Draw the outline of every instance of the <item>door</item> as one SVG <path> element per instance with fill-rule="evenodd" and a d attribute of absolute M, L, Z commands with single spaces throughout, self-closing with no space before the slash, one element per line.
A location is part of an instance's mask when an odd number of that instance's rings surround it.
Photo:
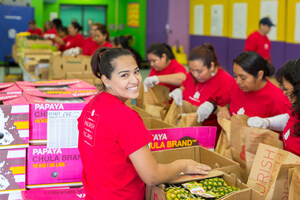
<path fill-rule="evenodd" d="M 83 36 L 88 37 L 91 24 L 97 22 L 106 25 L 106 6 L 95 6 L 75 5 L 61 5 L 60 8 L 60 17 L 64 26 L 68 27 L 71 22 L 76 21 L 83 27 Z"/>
<path fill-rule="evenodd" d="M 167 37 L 168 43 L 171 47 L 174 46 L 178 45 L 178 44 L 183 46 L 184 52 L 187 56 L 189 52 L 189 1 L 183 0 L 169 0 L 168 13 L 168 33 Z"/>
<path fill-rule="evenodd" d="M 150 47 L 151 44 L 159 42 L 160 43 L 167 43 L 167 35 L 166 28 L 168 17 L 168 0 L 148 0 L 147 3 L 147 14 L 146 41 L 146 49 Z"/>
<path fill-rule="evenodd" d="M 60 18 L 62 21 L 63 26 L 68 27 L 71 23 L 75 21 L 79 23 L 81 26 L 83 25 L 82 22 L 83 17 L 82 12 L 82 8 L 81 6 L 73 5 L 61 5 L 60 8 Z"/>
<path fill-rule="evenodd" d="M 12 50 L 12 46 L 15 42 L 15 37 L 17 33 L 22 32 L 26 32 L 29 27 L 28 25 L 28 21 L 32 19 L 34 19 L 34 9 L 31 7 L 12 6 L 8 6 L 0 5 L 0 42 L 1 46 L 0 51 L 0 61 L 4 61 L 6 59 L 4 59 L 6 55 L 11 55 Z"/>
<path fill-rule="evenodd" d="M 100 23 L 104 25 L 106 25 L 106 7 L 104 6 L 84 6 L 83 11 L 83 34 L 85 35 L 89 35 L 89 32 L 91 24 L 96 22 Z"/>

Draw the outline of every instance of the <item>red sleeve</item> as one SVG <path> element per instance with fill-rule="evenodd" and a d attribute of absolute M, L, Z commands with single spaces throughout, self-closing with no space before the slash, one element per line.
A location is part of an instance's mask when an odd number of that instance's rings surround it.
<path fill-rule="evenodd" d="M 121 131 L 117 140 L 120 146 L 124 151 L 127 156 L 128 156 L 142 147 L 146 145 L 152 141 L 152 136 L 148 130 L 146 128 L 142 120 L 138 115 L 139 114 L 135 113 L 135 116 L 131 116 L 127 118 L 127 123 L 124 123 L 124 125 L 121 130 Z"/>
<path fill-rule="evenodd" d="M 43 35 L 42 31 L 39 27 L 37 30 L 37 34 L 41 36 Z"/>
<path fill-rule="evenodd" d="M 244 52 L 245 51 L 256 51 L 256 40 L 253 34 L 252 34 L 246 39 L 245 44 Z"/>

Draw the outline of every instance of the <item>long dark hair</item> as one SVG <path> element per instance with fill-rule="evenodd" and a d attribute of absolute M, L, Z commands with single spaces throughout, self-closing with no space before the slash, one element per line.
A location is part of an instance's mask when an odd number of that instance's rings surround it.
<path fill-rule="evenodd" d="M 276 74 L 276 79 L 282 86 L 283 78 L 293 86 L 293 90 L 291 96 L 293 98 L 297 100 L 292 104 L 292 108 L 291 112 L 292 116 L 296 116 L 299 121 L 300 117 L 300 59 L 296 59 L 286 62 L 282 68 L 280 68 Z M 300 138 L 300 122 L 299 122 L 294 125 L 295 135 Z"/>
<path fill-rule="evenodd" d="M 78 22 L 73 22 L 71 23 L 75 30 L 76 29 L 77 29 L 78 33 L 82 30 L 82 26 L 80 26 Z"/>
<path fill-rule="evenodd" d="M 248 51 L 242 53 L 233 60 L 233 62 L 237 64 L 246 72 L 257 78 L 258 74 L 258 72 L 262 70 L 264 72 L 263 79 L 264 81 L 265 79 L 265 77 L 270 76 L 275 72 L 274 66 L 264 59 L 257 53 L 252 51 Z"/>
<path fill-rule="evenodd" d="M 114 60 L 120 57 L 121 56 L 126 56 L 128 55 L 133 56 L 133 54 L 127 50 L 120 48 L 111 48 L 103 47 L 105 48 L 100 48 L 95 51 L 92 57 L 91 61 L 91 65 L 93 73 L 93 74 L 101 80 L 101 75 L 105 75 L 107 79 L 111 80 L 111 76 L 115 68 L 114 64 Z M 105 85 L 103 83 L 104 87 L 105 89 Z"/>
<path fill-rule="evenodd" d="M 100 31 L 103 35 L 106 35 L 106 41 L 108 41 L 109 43 L 110 39 L 110 35 L 105 25 L 98 23 L 100 24 L 94 24 L 98 27 L 97 28 L 96 30 Z"/>
<path fill-rule="evenodd" d="M 207 66 L 208 70 L 211 66 L 211 62 L 214 62 L 216 67 L 217 67 L 220 65 L 216 54 L 214 49 L 213 45 L 209 43 L 206 43 L 202 46 L 195 47 L 191 52 L 190 52 L 188 60 L 191 61 L 200 60 L 202 61 L 204 66 Z"/>
<path fill-rule="evenodd" d="M 151 45 L 147 50 L 147 54 L 150 54 L 151 53 L 159 57 L 160 58 L 162 58 L 162 55 L 165 54 L 166 54 L 168 60 L 176 59 L 175 58 L 175 57 L 172 51 L 170 46 L 168 44 L 164 43 L 155 43 Z"/>

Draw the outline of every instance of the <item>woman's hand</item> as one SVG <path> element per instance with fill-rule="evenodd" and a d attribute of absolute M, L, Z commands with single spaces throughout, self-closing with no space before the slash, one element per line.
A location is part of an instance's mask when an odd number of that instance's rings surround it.
<path fill-rule="evenodd" d="M 220 107 L 218 110 L 217 117 L 220 118 L 224 118 L 230 120 L 231 117 L 228 107 L 224 106 L 225 107 Z"/>
<path fill-rule="evenodd" d="M 185 166 L 186 165 L 183 171 L 183 173 L 188 174 L 208 174 L 208 171 L 212 169 L 207 165 L 202 164 L 190 159 L 186 159 L 182 160 L 179 160 L 185 162 Z"/>

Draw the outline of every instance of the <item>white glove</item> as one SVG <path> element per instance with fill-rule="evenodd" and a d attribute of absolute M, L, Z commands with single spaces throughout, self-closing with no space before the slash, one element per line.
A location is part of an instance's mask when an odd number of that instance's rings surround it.
<path fill-rule="evenodd" d="M 174 89 L 172 92 L 169 93 L 169 97 L 173 98 L 174 101 L 176 105 L 182 106 L 183 104 L 183 99 L 182 90 L 179 88 Z"/>
<path fill-rule="evenodd" d="M 157 76 L 149 76 L 151 77 L 147 77 L 144 81 L 144 91 L 147 92 L 148 92 L 148 88 L 152 88 L 153 87 L 159 83 L 159 80 Z"/>
<path fill-rule="evenodd" d="M 68 55 L 75 56 L 80 54 L 80 48 L 79 47 L 75 47 L 75 48 L 68 49 L 63 52 L 63 55 Z"/>
<path fill-rule="evenodd" d="M 283 131 L 286 125 L 286 124 L 290 117 L 287 113 L 283 114 L 267 118 L 254 117 L 250 117 L 247 122 L 250 127 L 264 128 L 273 130 L 278 131 Z"/>
<path fill-rule="evenodd" d="M 206 101 L 200 105 L 197 110 L 197 114 L 198 116 L 197 121 L 198 123 L 202 122 L 209 117 L 211 113 L 212 113 L 214 109 L 214 105 L 211 103 L 207 101 Z"/>
<path fill-rule="evenodd" d="M 47 39 L 53 39 L 57 36 L 54 34 L 44 34 L 44 38 Z"/>
<path fill-rule="evenodd" d="M 266 129 L 269 128 L 270 124 L 270 123 L 267 119 L 267 118 L 254 117 L 250 117 L 247 121 L 248 126 L 251 127 L 262 128 Z"/>

